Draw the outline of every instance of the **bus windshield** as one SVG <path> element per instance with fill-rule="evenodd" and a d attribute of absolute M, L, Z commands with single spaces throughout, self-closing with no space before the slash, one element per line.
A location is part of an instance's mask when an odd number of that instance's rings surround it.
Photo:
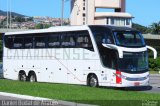
<path fill-rule="evenodd" d="M 141 52 L 135 53 L 124 52 L 124 57 L 120 59 L 119 58 L 118 65 L 118 69 L 123 72 L 130 73 L 135 73 L 147 71 L 148 67 L 148 54 L 146 50 L 145 52 Z"/>
<path fill-rule="evenodd" d="M 113 33 L 115 38 L 116 44 L 116 45 L 126 47 L 144 47 L 145 45 L 145 44 L 144 40 L 142 36 L 139 32 L 133 31 L 114 31 Z"/>

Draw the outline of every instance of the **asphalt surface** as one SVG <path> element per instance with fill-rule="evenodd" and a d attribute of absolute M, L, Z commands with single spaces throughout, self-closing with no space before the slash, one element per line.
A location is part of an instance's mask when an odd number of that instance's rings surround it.
<path fill-rule="evenodd" d="M 11 97 L 5 96 L 0 95 L 0 100 L 21 100 L 23 99 Z"/>
<path fill-rule="evenodd" d="M 151 73 L 150 78 L 150 87 L 148 88 L 151 88 L 145 91 L 145 92 L 158 93 L 160 93 L 160 75 L 158 74 L 154 74 L 152 75 Z"/>
<path fill-rule="evenodd" d="M 149 93 L 160 93 L 160 75 L 158 74 L 150 74 L 150 82 L 149 80 L 150 86 L 138 87 L 132 87 L 123 89 L 123 90 L 130 91 L 137 91 Z"/>

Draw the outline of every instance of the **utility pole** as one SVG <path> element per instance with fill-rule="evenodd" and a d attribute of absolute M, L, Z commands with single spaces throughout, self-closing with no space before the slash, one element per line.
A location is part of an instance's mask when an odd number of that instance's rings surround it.
<path fill-rule="evenodd" d="M 0 21 L 0 29 L 2 27 L 1 24 L 1 18 Z M 1 6 L 1 0 L 0 2 L 0 8 Z"/>
<path fill-rule="evenodd" d="M 9 4 L 8 0 L 7 1 L 7 31 L 9 28 L 9 11 L 8 13 L 9 9 L 8 10 L 9 7 L 8 2 Z"/>
<path fill-rule="evenodd" d="M 10 9 L 9 7 L 10 11 L 10 19 L 9 17 L 10 21 L 10 28 L 11 30 L 12 22 L 12 17 L 11 13 L 12 15 L 11 6 L 11 0 L 9 1 L 9 5 Z"/>
<path fill-rule="evenodd" d="M 63 22 L 64 14 L 64 0 L 62 0 L 62 5 L 61 10 L 62 8 L 61 19 L 61 26 L 63 26 Z"/>

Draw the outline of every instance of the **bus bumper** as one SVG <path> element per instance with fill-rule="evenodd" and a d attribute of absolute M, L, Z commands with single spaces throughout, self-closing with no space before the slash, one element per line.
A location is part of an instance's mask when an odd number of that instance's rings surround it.
<path fill-rule="evenodd" d="M 116 87 L 136 87 L 145 86 L 149 86 L 149 78 L 143 81 L 127 81 L 123 80 L 122 83 L 118 84 L 116 84 Z"/>

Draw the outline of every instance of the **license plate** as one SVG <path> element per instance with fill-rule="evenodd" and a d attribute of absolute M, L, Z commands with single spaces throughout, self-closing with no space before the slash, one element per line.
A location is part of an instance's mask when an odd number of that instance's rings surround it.
<path fill-rule="evenodd" d="M 139 82 L 135 82 L 134 85 L 135 86 L 139 86 L 141 84 Z"/>

